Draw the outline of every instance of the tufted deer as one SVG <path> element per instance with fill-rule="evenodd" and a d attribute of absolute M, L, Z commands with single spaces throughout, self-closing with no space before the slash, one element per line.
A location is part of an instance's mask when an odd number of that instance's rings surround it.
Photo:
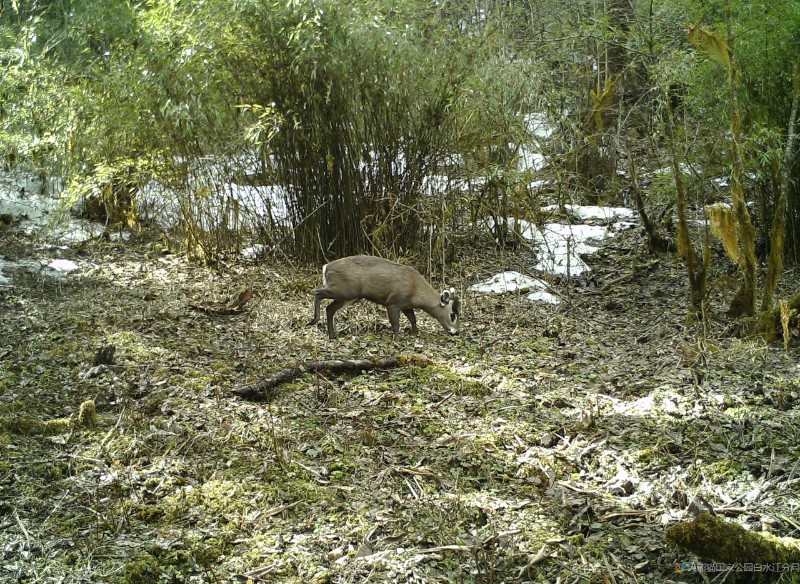
<path fill-rule="evenodd" d="M 337 311 L 361 299 L 366 299 L 386 307 L 394 335 L 394 340 L 399 342 L 399 319 L 401 311 L 412 325 L 412 333 L 417 333 L 415 308 L 423 310 L 433 317 L 453 335 L 459 332 L 460 301 L 452 287 L 440 293 L 434 290 L 416 269 L 377 257 L 367 256 L 350 256 L 329 263 L 323 267 L 323 287 L 315 291 L 314 316 L 308 325 L 319 323 L 321 300 L 326 299 L 334 300 L 326 308 L 328 337 L 333 340 L 336 336 L 332 319 Z"/>

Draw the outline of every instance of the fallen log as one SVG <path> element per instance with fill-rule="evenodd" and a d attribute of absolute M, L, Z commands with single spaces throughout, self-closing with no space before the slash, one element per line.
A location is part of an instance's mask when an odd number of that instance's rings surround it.
<path fill-rule="evenodd" d="M 783 572 L 800 565 L 800 545 L 796 540 L 782 539 L 771 535 L 748 531 L 738 525 L 707 513 L 703 513 L 690 522 L 679 523 L 666 528 L 666 537 L 669 542 L 698 556 L 703 560 L 715 562 L 726 567 L 731 572 L 727 581 L 757 583 L 774 581 Z"/>
<path fill-rule="evenodd" d="M 384 356 L 359 359 L 337 359 L 307 362 L 291 367 L 284 368 L 253 384 L 238 387 L 231 390 L 234 395 L 255 401 L 270 401 L 274 396 L 273 389 L 281 384 L 292 380 L 306 373 L 328 373 L 332 374 L 345 373 L 355 373 L 375 369 L 388 369 L 404 365 L 413 364 L 427 365 L 428 361 L 422 356 Z"/>

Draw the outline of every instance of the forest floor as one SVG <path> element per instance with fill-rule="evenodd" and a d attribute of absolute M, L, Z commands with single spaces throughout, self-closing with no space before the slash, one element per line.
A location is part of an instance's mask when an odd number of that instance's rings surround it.
<path fill-rule="evenodd" d="M 736 285 L 725 273 L 713 280 L 710 324 L 705 328 L 687 319 L 687 277 L 674 256 L 648 256 L 637 231 L 626 231 L 589 258 L 592 281 L 554 286 L 563 299 L 560 306 L 529 302 L 524 295 L 471 295 L 466 288 L 502 269 L 523 270 L 531 261 L 527 251 L 465 251 L 449 269 L 449 284 L 464 292 L 461 336 L 450 337 L 428 315 L 420 314 L 420 335 L 411 337 L 404 321 L 401 343 L 394 345 L 384 310 L 364 302 L 338 313 L 339 339 L 327 340 L 323 326 L 307 327 L 320 271 L 270 260 L 202 267 L 147 242 L 121 244 L 98 241 L 61 248 L 45 247 L 9 227 L 0 233 L 0 248 L 7 260 L 71 258 L 81 269 L 61 278 L 16 271 L 12 285 L 0 287 L 0 582 L 631 582 L 704 582 L 693 557 L 665 542 L 665 527 L 690 518 L 689 504 L 712 507 L 718 515 L 754 530 L 795 537 L 800 533 L 800 377 L 797 348 L 738 338 L 723 313 Z M 398 368 L 345 375 L 307 374 L 278 387 L 267 403 L 233 397 L 231 390 L 303 361 L 394 355 L 416 357 Z M 211 314 L 191 308 L 205 301 L 233 298 L 249 287 L 254 296 L 238 314 Z M 116 349 L 111 364 L 95 366 L 97 350 L 112 343 Z M 78 411 L 88 399 L 96 406 L 96 423 L 85 408 L 78 424 Z M 800 278 L 788 274 L 787 289 L 797 290 Z"/>

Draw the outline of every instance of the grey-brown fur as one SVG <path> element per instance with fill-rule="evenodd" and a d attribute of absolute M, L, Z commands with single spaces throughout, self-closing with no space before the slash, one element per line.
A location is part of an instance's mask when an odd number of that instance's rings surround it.
<path fill-rule="evenodd" d="M 320 316 L 320 304 L 323 299 L 333 300 L 326 308 L 328 337 L 332 339 L 336 337 L 333 320 L 337 311 L 363 298 L 386 307 L 395 341 L 399 341 L 399 317 L 402 312 L 412 325 L 412 334 L 417 332 L 415 309 L 421 309 L 433 317 L 452 334 L 457 334 L 460 326 L 460 301 L 454 289 L 444 290 L 441 294 L 432 288 L 416 269 L 380 258 L 369 256 L 350 256 L 328 263 L 323 269 L 323 287 L 315 291 L 314 316 L 309 325 L 318 324 Z"/>

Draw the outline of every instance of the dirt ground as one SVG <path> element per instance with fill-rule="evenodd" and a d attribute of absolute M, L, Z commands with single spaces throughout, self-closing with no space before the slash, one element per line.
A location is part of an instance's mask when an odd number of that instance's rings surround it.
<path fill-rule="evenodd" d="M 588 259 L 594 274 L 589 281 L 554 284 L 561 306 L 529 302 L 523 295 L 470 295 L 467 287 L 498 271 L 530 265 L 527 250 L 495 251 L 476 245 L 448 268 L 449 282 L 463 294 L 463 328 L 459 337 L 448 336 L 428 315 L 419 314 L 420 334 L 412 337 L 404 320 L 401 343 L 394 345 L 384 310 L 363 302 L 338 314 L 339 339 L 328 341 L 323 326 L 307 327 L 320 271 L 270 259 L 201 267 L 145 241 L 124 244 L 99 241 L 58 249 L 42 245 L 9 228 L 0 233 L 0 248 L 7 260 L 71 258 L 81 269 L 63 277 L 19 271 L 0 293 L 0 581 L 9 582 L 704 582 L 693 556 L 666 543 L 665 527 L 691 517 L 686 508 L 694 501 L 751 530 L 800 538 L 800 381 L 797 349 L 739 338 L 723 312 L 737 282 L 722 271 L 712 282 L 711 323 L 705 328 L 687 317 L 688 284 L 684 269 L 673 256 L 648 256 L 636 230 L 624 233 Z M 230 390 L 304 361 L 394 355 L 415 357 L 401 367 L 346 375 L 306 374 L 278 387 L 268 402 L 235 398 Z M 205 301 L 231 299 L 249 287 L 254 296 L 238 314 L 209 314 L 191 307 Z M 115 345 L 110 364 L 95 358 L 99 348 Z M 796 290 L 800 279 L 789 274 L 786 290 Z"/>

